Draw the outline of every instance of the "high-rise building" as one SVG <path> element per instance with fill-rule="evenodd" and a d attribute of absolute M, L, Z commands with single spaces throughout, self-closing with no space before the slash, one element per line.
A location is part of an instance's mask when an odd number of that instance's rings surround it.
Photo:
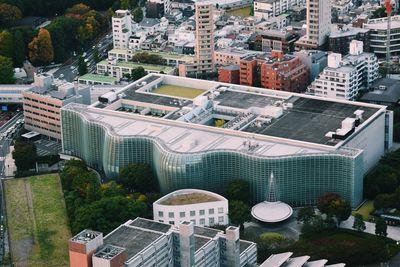
<path fill-rule="evenodd" d="M 208 1 L 200 1 L 195 3 L 196 31 L 196 44 L 195 51 L 196 55 L 193 63 L 183 64 L 179 65 L 179 75 L 181 76 L 202 77 L 207 74 L 215 71 L 214 60 L 214 38 L 213 3 Z"/>
<path fill-rule="evenodd" d="M 130 12 L 127 10 L 117 10 L 113 16 L 112 19 L 112 24 L 113 44 L 114 48 L 128 48 L 129 40 L 129 39 L 132 34 L 132 18 Z"/>
<path fill-rule="evenodd" d="M 335 53 L 328 54 L 328 65 L 310 86 L 308 90 L 309 93 L 317 96 L 350 100 L 355 100 L 358 94 L 363 90 L 367 90 L 370 86 L 378 77 L 378 61 L 376 56 L 372 53 L 367 53 L 363 52 L 363 42 L 354 40 L 350 44 L 350 53 L 342 59 L 342 55 Z"/>
<path fill-rule="evenodd" d="M 214 35 L 213 8 L 213 3 L 206 1 L 196 2 L 196 9 L 195 13 L 196 21 L 196 59 L 197 71 L 201 73 L 212 72 L 214 71 Z"/>
<path fill-rule="evenodd" d="M 307 30 L 306 35 L 299 39 L 296 43 L 296 48 L 313 49 L 317 49 L 324 46 L 327 41 L 328 36 L 330 32 L 331 20 L 331 5 L 330 1 L 324 0 L 307 0 Z"/>

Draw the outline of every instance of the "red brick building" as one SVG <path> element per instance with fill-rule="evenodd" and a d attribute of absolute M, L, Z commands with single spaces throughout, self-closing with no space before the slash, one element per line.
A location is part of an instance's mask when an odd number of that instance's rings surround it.
<path fill-rule="evenodd" d="M 309 69 L 302 63 L 298 57 L 291 55 L 284 55 L 282 51 L 272 51 L 271 53 L 260 56 L 261 55 L 251 56 L 243 59 L 240 63 L 240 85 L 256 86 L 271 89 L 294 92 L 304 92 L 309 84 Z"/>
<path fill-rule="evenodd" d="M 239 79 L 240 74 L 240 70 L 239 66 L 235 65 L 229 65 L 231 66 L 220 67 L 218 70 L 218 80 L 221 82 L 229 83 L 234 84 L 239 84 L 240 82 L 240 77 Z"/>

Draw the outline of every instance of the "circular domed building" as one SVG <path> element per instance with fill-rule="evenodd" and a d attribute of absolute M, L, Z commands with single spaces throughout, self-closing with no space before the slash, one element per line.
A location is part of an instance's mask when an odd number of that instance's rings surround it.
<path fill-rule="evenodd" d="M 266 223 L 274 223 L 281 222 L 291 217 L 293 213 L 293 209 L 287 204 L 278 200 L 278 196 L 276 187 L 275 180 L 273 173 L 271 173 L 268 184 L 268 188 L 266 201 L 261 202 L 252 207 L 251 213 L 254 218 L 259 221 Z"/>

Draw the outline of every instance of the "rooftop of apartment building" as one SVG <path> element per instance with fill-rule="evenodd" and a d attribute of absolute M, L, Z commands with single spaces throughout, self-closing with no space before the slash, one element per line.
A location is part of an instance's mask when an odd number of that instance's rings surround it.
<path fill-rule="evenodd" d="M 290 37 L 294 38 L 296 37 L 295 34 L 292 33 L 287 31 L 277 30 L 265 30 L 267 31 L 263 31 L 260 35 L 271 37 L 275 37 L 281 39 L 290 38 Z"/>
<path fill-rule="evenodd" d="M 352 36 L 361 33 L 366 33 L 370 31 L 370 29 L 361 28 L 353 27 L 349 27 L 342 29 L 338 29 L 334 31 L 331 31 L 329 38 L 336 38 Z"/>
<path fill-rule="evenodd" d="M 75 87 L 74 83 L 67 82 L 63 80 L 55 79 L 51 74 L 42 73 L 44 74 L 35 74 L 34 81 L 31 88 L 26 91 L 40 95 L 49 97 L 61 100 L 65 100 L 76 96 Z"/>
<path fill-rule="evenodd" d="M 369 21 L 363 25 L 364 28 L 382 30 L 387 30 L 387 22 L 388 18 L 386 17 L 382 17 L 384 18 L 371 19 L 367 20 Z M 391 25 L 392 29 L 396 28 L 400 28 L 400 15 L 396 15 L 391 17 Z"/>
<path fill-rule="evenodd" d="M 148 247 L 161 237 L 171 232 L 179 232 L 178 228 L 172 225 L 141 218 L 136 218 L 136 219 L 128 221 L 117 228 L 104 237 L 104 245 L 97 251 L 96 256 L 109 255 L 104 253 L 104 248 L 111 248 L 115 250 L 114 254 L 119 253 L 122 249 L 126 251 L 127 255 L 126 261 L 127 261 Z M 218 235 L 223 233 L 223 231 L 198 226 L 194 226 L 194 242 L 195 252 L 197 252 L 207 243 Z M 244 240 L 240 240 L 240 252 L 245 251 L 252 243 Z M 74 237 L 70 240 L 75 241 L 77 237 Z"/>
<path fill-rule="evenodd" d="M 240 70 L 240 66 L 236 65 L 227 65 L 229 66 L 225 66 L 219 67 L 219 69 L 231 71 L 238 71 Z"/>
<path fill-rule="evenodd" d="M 101 100 L 89 107 L 75 104 L 68 105 L 63 108 L 78 111 L 88 119 L 99 122 L 109 128 L 113 134 L 120 136 L 145 136 L 157 139 L 160 144 L 177 153 L 196 153 L 215 150 L 232 150 L 263 157 L 291 155 L 301 153 L 342 153 L 348 155 L 356 155 L 358 151 L 345 149 L 341 146 L 351 135 L 337 139 L 327 137 L 327 133 L 341 130 L 345 119 L 355 120 L 357 114 L 363 114 L 360 123 L 354 131 L 356 133 L 363 130 L 371 121 L 385 110 L 384 106 L 319 98 L 293 93 L 208 81 L 164 75 L 152 74 L 116 92 L 110 93 L 114 96 L 103 96 Z M 222 120 L 223 125 L 216 126 L 216 120 Z M 181 97 L 182 94 L 191 94 L 191 97 Z"/>
<path fill-rule="evenodd" d="M 292 60 L 297 56 L 295 56 L 291 54 L 284 54 L 279 51 L 278 50 L 276 55 L 274 52 L 270 53 L 253 54 L 246 56 L 241 59 L 244 61 L 248 61 L 259 60 L 266 64 L 272 64 L 276 62 L 283 62 Z"/>

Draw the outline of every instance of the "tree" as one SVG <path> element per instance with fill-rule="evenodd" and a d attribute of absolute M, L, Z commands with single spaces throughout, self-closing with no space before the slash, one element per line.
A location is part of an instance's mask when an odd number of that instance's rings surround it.
<path fill-rule="evenodd" d="M 36 151 L 36 147 L 34 143 L 30 141 L 27 141 L 17 140 L 14 146 L 14 150 L 12 154 L 16 166 L 18 171 L 27 171 L 27 170 L 35 168 L 35 165 L 37 157 Z"/>
<path fill-rule="evenodd" d="M 79 232 L 82 230 L 87 228 L 99 231 L 106 234 L 128 220 L 129 219 L 133 219 L 137 217 L 147 217 L 148 213 L 146 204 L 142 202 L 128 199 L 128 198 L 121 196 L 116 196 L 114 197 L 106 197 L 92 203 L 78 207 L 75 213 L 75 219 L 72 223 L 72 231 L 74 234 Z"/>
<path fill-rule="evenodd" d="M 251 211 L 249 206 L 242 201 L 236 200 L 234 200 L 229 202 L 229 216 L 231 223 L 238 225 L 239 225 L 241 230 L 245 229 L 244 228 L 244 223 L 250 221 L 251 219 Z"/>
<path fill-rule="evenodd" d="M 88 172 L 88 170 L 84 162 L 80 160 L 67 160 L 65 164 L 61 172 L 60 171 L 60 175 L 62 186 L 64 191 L 72 191 L 73 189 L 72 187 L 73 179 L 80 174 Z"/>
<path fill-rule="evenodd" d="M 145 76 L 146 74 L 146 72 L 143 67 L 139 66 L 141 67 L 138 67 L 132 70 L 131 75 L 132 80 L 136 81 L 137 80 Z"/>
<path fill-rule="evenodd" d="M 158 190 L 158 185 L 150 166 L 146 164 L 131 164 L 121 169 L 119 177 L 117 181 L 124 185 L 128 190 L 130 192 L 142 192 L 140 193 L 157 192 Z"/>
<path fill-rule="evenodd" d="M 375 223 L 375 234 L 379 236 L 386 237 L 387 235 L 387 227 L 386 223 L 383 218 L 378 218 Z"/>
<path fill-rule="evenodd" d="M 387 17 L 386 10 L 384 6 L 382 6 L 376 10 L 372 13 L 372 18 L 378 18 Z"/>
<path fill-rule="evenodd" d="M 324 228 L 325 230 L 325 224 L 323 219 L 322 216 L 318 215 L 316 215 L 311 219 L 304 223 L 301 229 L 301 233 L 306 235 L 309 234 L 322 231 Z"/>
<path fill-rule="evenodd" d="M 318 198 L 317 202 L 317 206 L 320 211 L 321 212 L 327 214 L 328 216 L 332 216 L 335 217 L 338 222 L 338 226 L 340 226 L 341 221 L 347 220 L 351 214 L 351 208 L 349 202 L 341 198 L 339 194 L 333 193 L 327 193 L 319 198 Z"/>
<path fill-rule="evenodd" d="M 352 228 L 356 230 L 361 232 L 365 231 L 366 227 L 365 223 L 361 214 L 357 213 L 354 216 L 354 222 Z"/>
<path fill-rule="evenodd" d="M 78 60 L 78 71 L 80 76 L 81 76 L 87 73 L 88 72 L 87 68 L 87 64 L 82 56 L 80 56 Z"/>
<path fill-rule="evenodd" d="M 138 23 L 142 21 L 143 19 L 143 12 L 141 8 L 140 7 L 136 7 L 138 8 L 135 8 L 132 14 L 133 14 L 133 20 Z"/>
<path fill-rule="evenodd" d="M 33 38 L 32 42 L 30 42 L 28 46 L 29 50 L 29 57 L 31 61 L 37 64 L 47 64 L 54 60 L 54 52 L 53 48 L 50 34 L 48 30 L 42 27 L 39 31 L 38 36 Z"/>
<path fill-rule="evenodd" d="M 380 209 L 386 210 L 391 208 L 395 208 L 396 205 L 395 196 L 394 194 L 380 194 L 378 195 L 377 195 L 374 201 L 374 208 L 377 210 L 382 210 Z"/>
<path fill-rule="evenodd" d="M 226 188 L 225 193 L 226 196 L 228 200 L 237 200 L 241 201 L 245 203 L 249 203 L 250 199 L 250 186 L 248 182 L 244 180 L 240 179 L 235 179 L 230 182 Z"/>
<path fill-rule="evenodd" d="M 22 67 L 25 59 L 26 53 L 25 43 L 24 42 L 22 32 L 18 30 L 17 29 L 14 33 L 13 38 L 13 58 L 14 66 L 18 67 Z"/>
<path fill-rule="evenodd" d="M 12 61 L 10 58 L 2 56 L 0 56 L 0 84 L 13 84 L 15 81 L 13 68 Z"/>
<path fill-rule="evenodd" d="M 14 57 L 13 56 L 13 48 L 14 50 L 13 43 L 13 39 L 12 34 L 8 31 L 3 31 L 1 32 L 0 33 L 0 55 L 3 56 L 10 58 Z"/>
<path fill-rule="evenodd" d="M 312 219 L 315 215 L 315 211 L 313 207 L 304 207 L 300 209 L 297 216 L 297 221 L 305 223 Z"/>
<path fill-rule="evenodd" d="M 119 7 L 123 10 L 127 10 L 130 9 L 130 1 L 128 0 L 121 0 L 120 3 L 121 6 Z"/>
<path fill-rule="evenodd" d="M 21 19 L 22 15 L 21 11 L 18 7 L 8 4 L 4 3 L 0 3 L 0 24 L 4 24 L 15 21 L 16 20 Z"/>
<path fill-rule="evenodd" d="M 105 183 L 101 185 L 101 188 L 102 196 L 105 197 L 121 196 L 125 195 L 125 191 L 123 187 L 122 186 L 117 184 L 115 181 L 110 181 L 112 182 Z"/>

